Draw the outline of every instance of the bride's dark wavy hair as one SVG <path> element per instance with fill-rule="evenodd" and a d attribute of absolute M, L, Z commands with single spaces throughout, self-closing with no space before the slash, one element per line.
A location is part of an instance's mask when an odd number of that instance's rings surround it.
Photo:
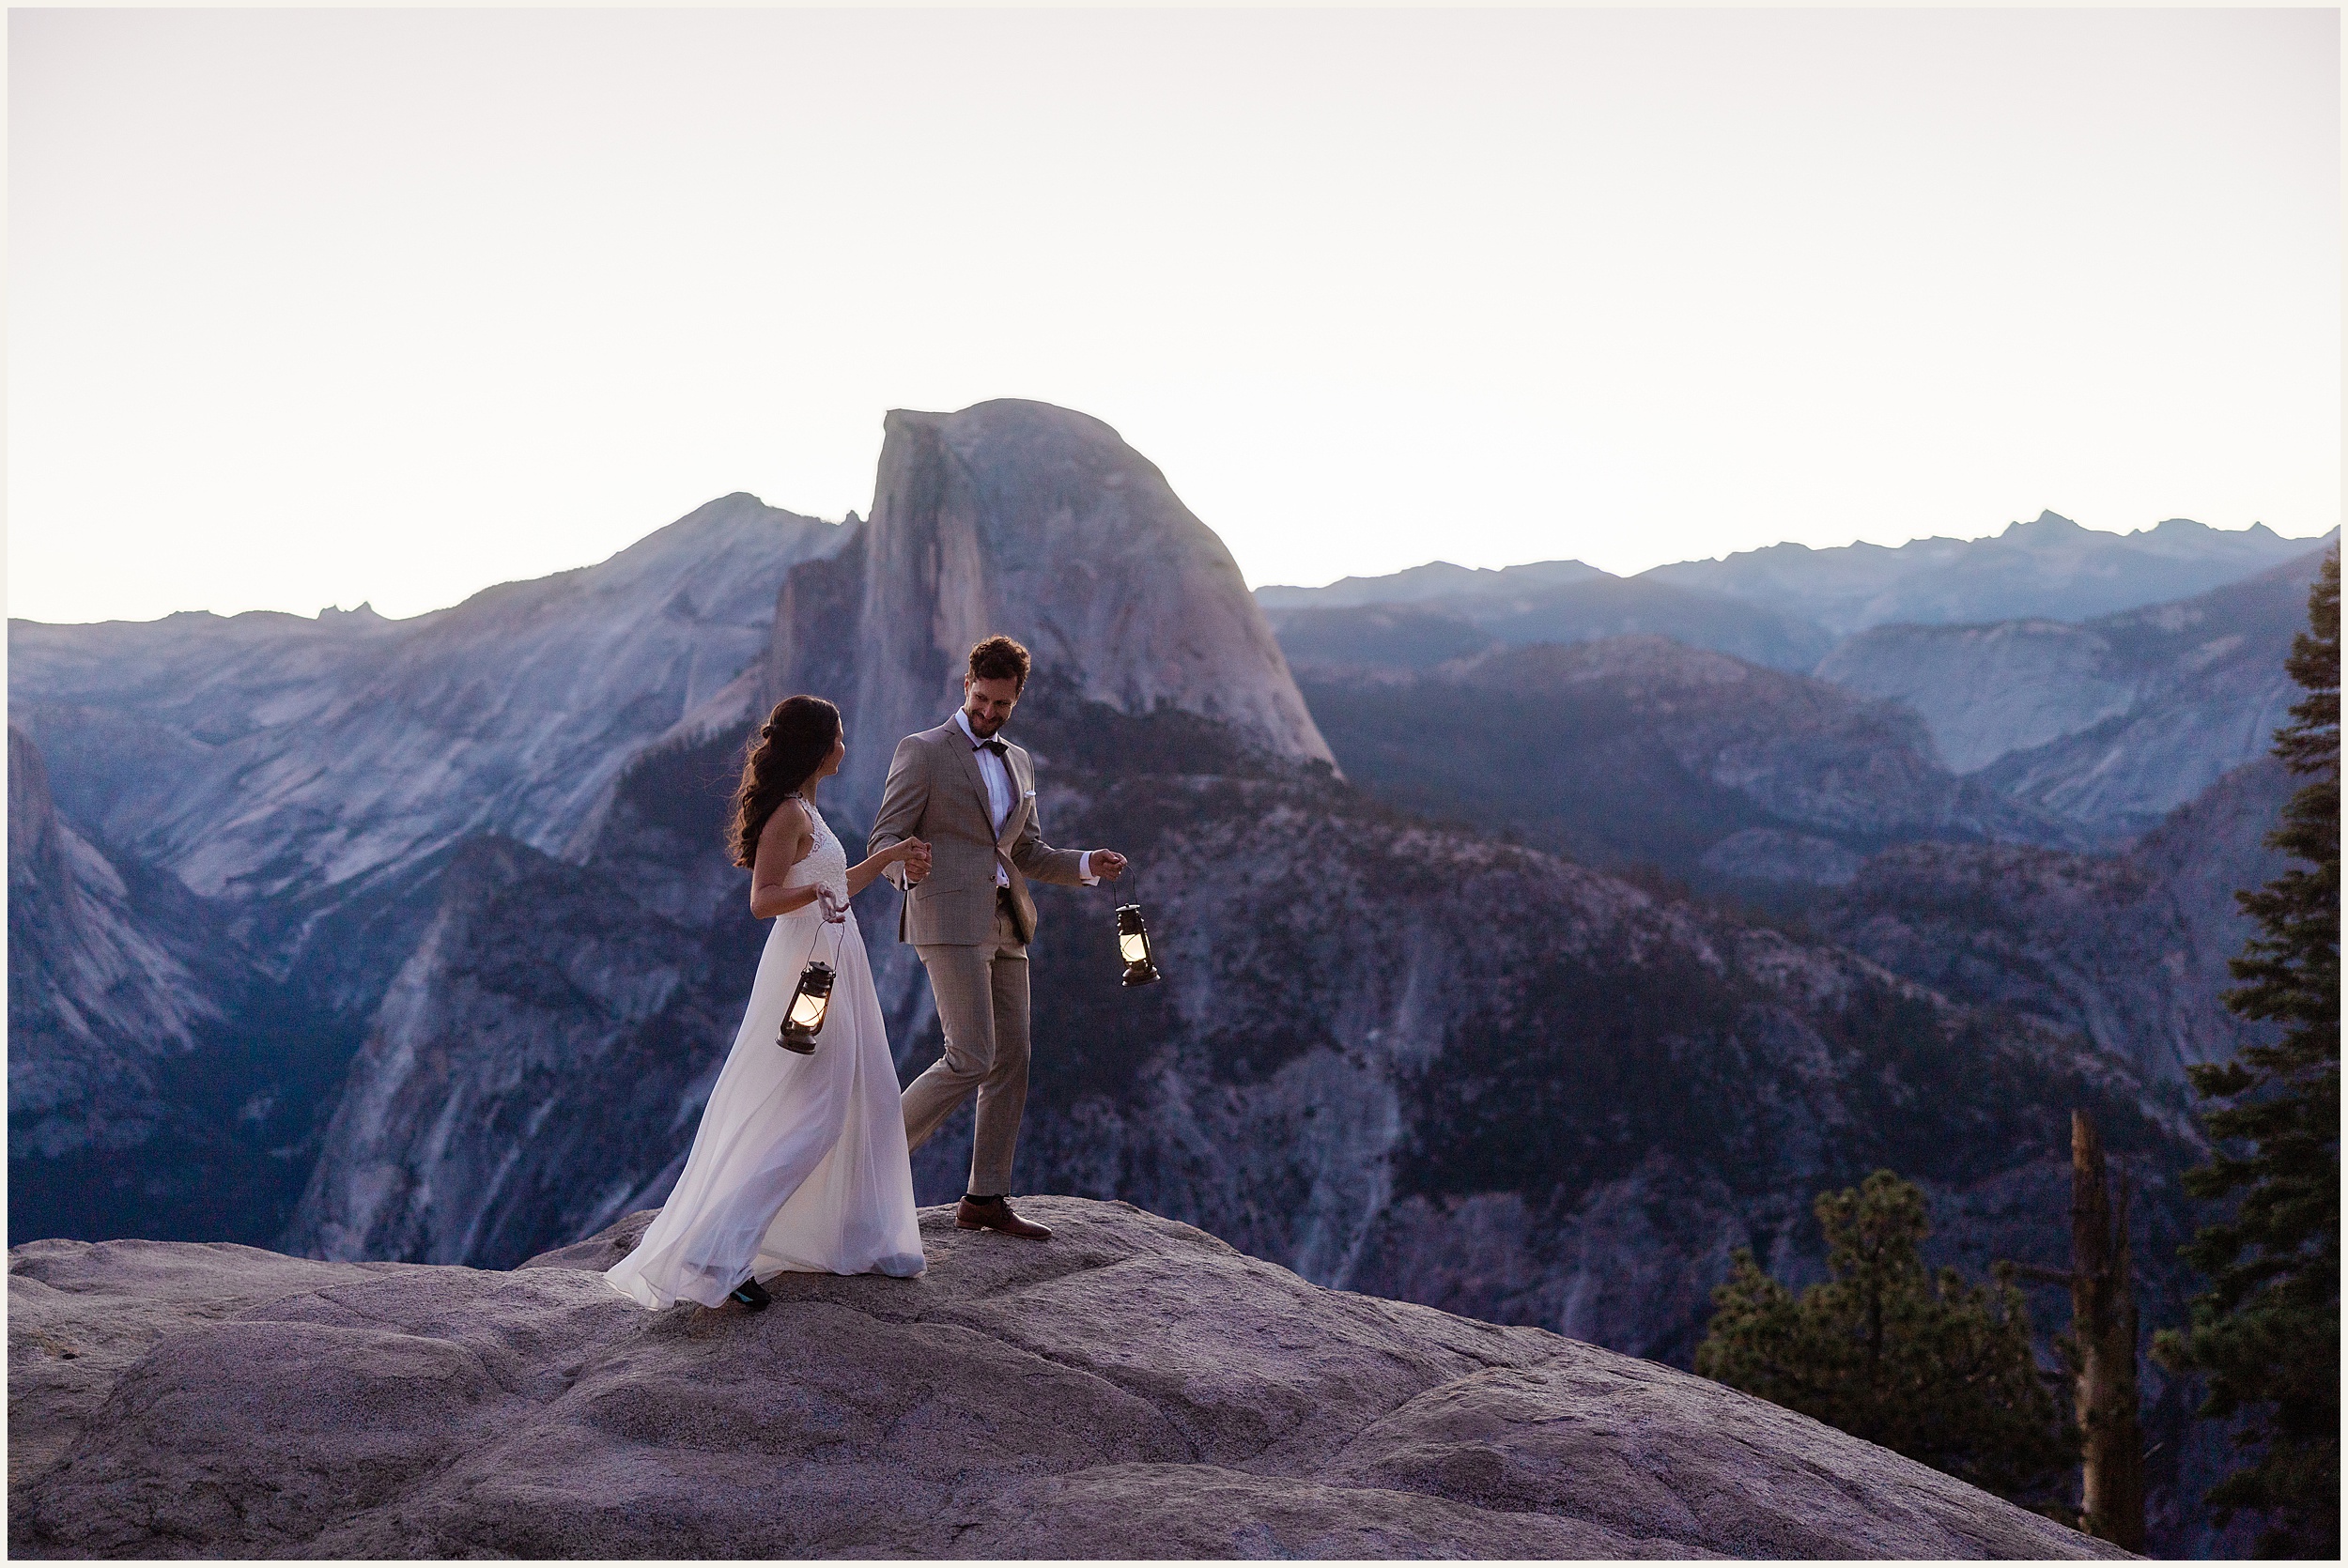
<path fill-rule="evenodd" d="M 736 853 L 736 866 L 752 865 L 760 835 L 769 818 L 784 800 L 798 791 L 827 757 L 842 730 L 838 708 L 827 699 L 809 695 L 794 695 L 777 704 L 749 745 L 740 783 L 734 796 L 734 817 L 730 836 Z"/>

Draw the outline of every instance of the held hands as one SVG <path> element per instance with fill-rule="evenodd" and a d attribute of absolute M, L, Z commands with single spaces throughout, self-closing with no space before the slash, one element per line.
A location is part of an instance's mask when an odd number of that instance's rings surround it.
<path fill-rule="evenodd" d="M 908 838 L 890 847 L 887 853 L 904 867 L 904 882 L 908 887 L 920 882 L 930 873 L 932 867 L 932 848 L 928 841 Z M 1104 881 L 1116 881 L 1130 864 L 1125 856 L 1112 850 L 1099 849 L 1090 852 L 1090 868 L 1095 875 Z"/>

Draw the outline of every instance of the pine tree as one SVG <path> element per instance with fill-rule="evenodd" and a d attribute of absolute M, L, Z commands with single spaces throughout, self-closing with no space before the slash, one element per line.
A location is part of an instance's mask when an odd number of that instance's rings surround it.
<path fill-rule="evenodd" d="M 2237 1510 L 2257 1511 L 2268 1520 L 2257 1545 L 2262 1555 L 2336 1558 L 2340 1549 L 2340 1012 L 2339 555 L 2325 561 L 2309 600 L 2310 629 L 2295 638 L 2287 669 L 2307 691 L 2274 747 L 2292 771 L 2306 776 L 2267 843 L 2306 863 L 2237 898 L 2261 929 L 2231 967 L 2243 985 L 2226 997 L 2238 1015 L 2279 1026 L 2278 1039 L 2243 1049 L 2232 1062 L 2191 1068 L 2193 1087 L 2211 1103 L 2204 1121 L 2220 1146 L 2211 1163 L 2187 1175 L 2187 1191 L 2205 1199 L 2236 1198 L 2231 1215 L 2201 1226 L 2183 1253 L 2211 1282 L 2185 1330 L 2162 1333 L 2155 1353 L 2170 1367 L 2200 1372 L 2206 1379 L 2205 1418 L 2243 1418 L 2240 1440 L 2256 1457 L 2207 1494 L 2222 1521 Z"/>
<path fill-rule="evenodd" d="M 1698 1373 L 1815 1418 L 2026 1505 L 2048 1505 L 2078 1449 L 2033 1356 L 2025 1304 L 2007 1267 L 2000 1264 L 1994 1284 L 1967 1285 L 1954 1268 L 1928 1274 L 1918 1253 L 1929 1227 L 1923 1192 L 1890 1171 L 1877 1171 L 1857 1189 L 1819 1194 L 1815 1208 L 1826 1235 L 1831 1283 L 1810 1286 L 1798 1299 L 1740 1248 L 1728 1280 L 1714 1292 L 1716 1311 L 1695 1360 Z"/>

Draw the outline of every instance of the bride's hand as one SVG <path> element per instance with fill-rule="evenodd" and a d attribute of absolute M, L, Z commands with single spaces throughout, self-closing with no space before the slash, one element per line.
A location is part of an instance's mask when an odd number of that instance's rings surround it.
<path fill-rule="evenodd" d="M 817 903 L 824 921 L 834 924 L 844 923 L 849 906 L 827 886 L 819 884 L 817 891 Z"/>
<path fill-rule="evenodd" d="M 926 876 L 931 869 L 932 851 L 928 842 L 915 838 L 908 838 L 898 845 L 899 857 L 905 869 L 908 882 L 918 882 Z"/>

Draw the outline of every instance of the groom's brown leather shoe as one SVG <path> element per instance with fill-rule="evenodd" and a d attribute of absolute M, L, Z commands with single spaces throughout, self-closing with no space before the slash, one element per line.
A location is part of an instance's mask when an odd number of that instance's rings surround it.
<path fill-rule="evenodd" d="M 1008 1235 L 1037 1240 L 1049 1239 L 1052 1233 L 1047 1227 L 1023 1220 L 1012 1211 L 1006 1199 L 1000 1195 L 978 1201 L 966 1195 L 958 1204 L 955 1220 L 958 1228 L 968 1230 L 994 1230 Z"/>

